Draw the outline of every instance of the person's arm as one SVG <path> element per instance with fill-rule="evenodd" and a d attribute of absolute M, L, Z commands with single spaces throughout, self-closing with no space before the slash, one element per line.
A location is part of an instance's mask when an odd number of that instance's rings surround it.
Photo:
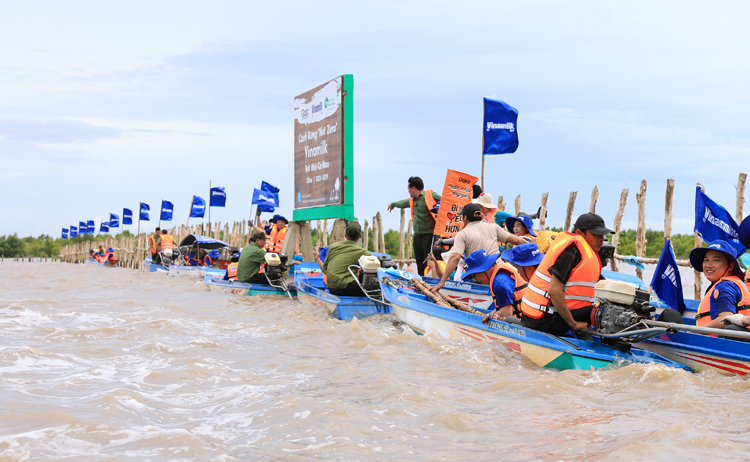
<path fill-rule="evenodd" d="M 529 243 L 529 239 L 525 237 L 520 237 L 510 233 L 495 223 L 489 224 L 488 225 L 493 227 L 496 235 L 497 241 L 503 244 L 508 243 L 515 245 L 520 245 L 524 244 Z"/>
<path fill-rule="evenodd" d="M 441 195 L 433 191 L 432 192 L 432 196 L 436 201 L 440 201 L 441 199 Z"/>
<path fill-rule="evenodd" d="M 551 275 L 550 287 L 548 292 L 553 306 L 571 329 L 577 332 L 588 327 L 588 324 L 584 322 L 579 322 L 574 319 L 565 299 L 564 292 L 564 285 L 555 275 Z"/>
<path fill-rule="evenodd" d="M 708 323 L 700 327 L 707 327 L 711 328 L 724 329 L 725 325 L 722 320 L 724 318 L 728 316 L 734 315 L 735 313 L 728 311 L 722 311 L 717 316 L 713 319 Z"/>
<path fill-rule="evenodd" d="M 409 207 L 409 199 L 403 199 L 405 200 L 395 201 L 388 205 L 387 209 L 389 212 L 394 208 L 405 208 Z"/>
<path fill-rule="evenodd" d="M 315 261 L 319 266 L 324 275 L 325 273 L 326 275 L 326 264 L 320 259 L 319 252 L 320 247 L 318 245 L 315 249 L 313 256 Z"/>
<path fill-rule="evenodd" d="M 735 314 L 737 303 L 741 300 L 742 295 L 738 288 L 732 283 L 728 281 L 718 282 L 715 291 L 719 294 L 717 298 L 712 298 L 710 302 L 711 316 L 715 316 L 710 322 L 702 327 L 708 327 L 722 329 L 725 325 L 722 320 L 727 317 Z"/>
<path fill-rule="evenodd" d="M 457 253 L 452 254 L 447 264 L 446 269 L 443 274 L 439 282 L 434 286 L 430 288 L 430 291 L 434 293 L 443 287 L 449 276 L 452 272 L 456 270 L 458 263 L 461 258 L 461 254 Z"/>

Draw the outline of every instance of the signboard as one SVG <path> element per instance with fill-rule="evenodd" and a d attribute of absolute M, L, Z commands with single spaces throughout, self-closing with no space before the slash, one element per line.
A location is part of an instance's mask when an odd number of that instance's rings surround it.
<path fill-rule="evenodd" d="M 441 195 L 441 199 L 435 226 L 434 234 L 439 235 L 444 239 L 450 238 L 455 236 L 461 228 L 462 219 L 460 215 L 464 205 L 471 202 L 473 194 L 473 186 L 479 179 L 467 174 L 449 169 L 447 172 L 445 184 Z"/>
<path fill-rule="evenodd" d="M 352 87 L 353 79 L 351 75 L 342 75 L 296 97 L 294 104 L 294 172 L 295 184 L 293 221 L 332 218 L 353 219 L 353 203 L 352 120 L 351 112 L 352 102 Z"/>

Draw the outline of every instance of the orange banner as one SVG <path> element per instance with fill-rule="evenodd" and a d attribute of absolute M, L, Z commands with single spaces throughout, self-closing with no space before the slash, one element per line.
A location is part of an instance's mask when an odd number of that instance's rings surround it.
<path fill-rule="evenodd" d="M 473 194 L 472 187 L 479 179 L 468 174 L 448 169 L 446 179 L 442 193 L 434 234 L 439 235 L 444 239 L 453 237 L 461 228 L 462 219 L 460 214 L 463 206 L 471 202 Z"/>

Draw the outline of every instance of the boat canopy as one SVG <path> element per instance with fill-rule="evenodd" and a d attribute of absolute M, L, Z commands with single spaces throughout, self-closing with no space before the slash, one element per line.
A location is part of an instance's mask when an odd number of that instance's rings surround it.
<path fill-rule="evenodd" d="M 192 246 L 197 243 L 200 248 L 207 249 L 219 249 L 225 247 L 229 247 L 229 244 L 214 238 L 198 235 L 191 234 L 184 237 L 178 246 Z"/>

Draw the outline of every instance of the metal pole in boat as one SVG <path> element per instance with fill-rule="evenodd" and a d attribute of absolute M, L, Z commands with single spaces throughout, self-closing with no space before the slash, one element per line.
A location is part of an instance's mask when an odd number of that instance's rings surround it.
<path fill-rule="evenodd" d="M 161 210 L 163 210 L 163 204 L 164 200 L 162 200 L 162 203 L 160 211 L 160 215 L 158 227 L 160 228 L 161 216 Z"/>
<path fill-rule="evenodd" d="M 194 202 L 195 197 L 194 195 L 192 199 L 191 199 L 189 215 L 187 219 L 186 227 L 187 226 L 189 226 L 189 222 L 190 216 L 192 212 L 192 205 Z"/>
<path fill-rule="evenodd" d="M 209 237 L 211 234 L 210 232 L 211 228 L 211 220 L 210 216 L 211 208 L 211 197 L 212 199 L 211 193 L 212 195 L 211 189 L 212 183 L 210 180 L 209 185 L 209 193 L 208 198 L 209 196 L 208 209 L 208 217 L 209 233 L 208 231 Z"/>
<path fill-rule="evenodd" d="M 141 213 L 142 203 L 139 203 L 139 214 L 137 230 L 137 237 L 140 233 L 140 219 Z"/>
<path fill-rule="evenodd" d="M 679 331 L 702 334 L 717 335 L 723 337 L 750 340 L 750 331 L 746 332 L 713 328 L 695 326 L 656 321 L 645 320 L 644 323 L 652 327 L 662 327 Z"/>

